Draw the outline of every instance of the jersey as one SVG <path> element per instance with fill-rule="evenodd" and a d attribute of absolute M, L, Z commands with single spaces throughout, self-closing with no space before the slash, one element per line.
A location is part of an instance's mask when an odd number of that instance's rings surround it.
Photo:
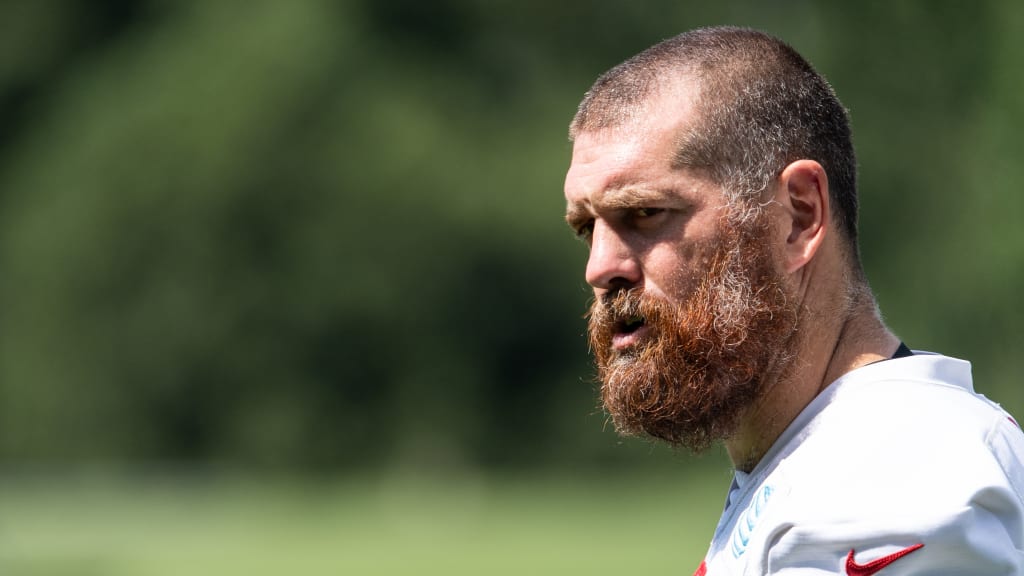
<path fill-rule="evenodd" d="M 842 575 L 855 576 L 1024 574 L 1024 433 L 1007 413 L 973 389 L 969 362 L 926 352 L 874 363 L 849 372 L 826 388 L 798 415 L 749 474 L 737 473 L 724 511 L 698 575 Z"/>

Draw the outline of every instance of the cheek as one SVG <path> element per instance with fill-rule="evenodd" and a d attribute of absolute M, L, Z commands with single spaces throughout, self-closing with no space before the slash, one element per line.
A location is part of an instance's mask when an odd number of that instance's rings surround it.
<path fill-rule="evenodd" d="M 713 250 L 708 246 L 702 246 L 691 243 L 680 246 L 666 246 L 664 250 L 655 252 L 650 255 L 649 265 L 645 270 L 645 291 L 650 294 L 674 300 L 685 297 L 694 291 L 705 276 L 712 260 Z"/>

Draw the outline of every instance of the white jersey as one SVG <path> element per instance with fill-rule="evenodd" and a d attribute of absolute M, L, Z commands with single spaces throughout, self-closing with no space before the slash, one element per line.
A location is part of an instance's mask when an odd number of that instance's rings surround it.
<path fill-rule="evenodd" d="M 710 548 L 697 574 L 712 576 L 765 575 L 1005 575 L 1024 574 L 1024 433 L 999 406 L 973 391 L 969 362 L 920 351 L 913 355 L 875 363 L 850 372 L 831 384 L 800 413 L 750 474 L 738 474 Z"/>

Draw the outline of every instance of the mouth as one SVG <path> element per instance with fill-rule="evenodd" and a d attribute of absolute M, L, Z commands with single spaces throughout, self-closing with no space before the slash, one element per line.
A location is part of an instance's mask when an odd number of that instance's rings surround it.
<path fill-rule="evenodd" d="M 633 316 L 617 322 L 616 329 L 616 333 L 623 334 L 629 334 L 635 332 L 645 325 L 645 319 L 641 316 Z"/>
<path fill-rule="evenodd" d="M 645 319 L 641 316 L 632 316 L 616 322 L 612 340 L 613 348 L 619 350 L 627 348 L 636 344 L 647 327 Z"/>

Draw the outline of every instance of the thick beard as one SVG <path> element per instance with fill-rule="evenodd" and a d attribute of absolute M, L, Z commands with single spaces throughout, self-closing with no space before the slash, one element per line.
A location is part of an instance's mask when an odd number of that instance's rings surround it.
<path fill-rule="evenodd" d="M 594 301 L 589 312 L 589 336 L 597 367 L 604 406 L 621 435 L 646 435 L 698 452 L 734 434 L 744 413 L 761 398 L 782 367 L 793 357 L 798 317 L 794 298 L 790 298 L 775 265 L 763 220 L 739 227 L 724 225 L 720 245 L 706 273 L 691 295 L 678 304 L 646 294 L 640 289 L 613 291 Z M 640 316 L 647 332 L 642 341 L 625 351 L 613 350 L 611 337 L 624 321 Z"/>

